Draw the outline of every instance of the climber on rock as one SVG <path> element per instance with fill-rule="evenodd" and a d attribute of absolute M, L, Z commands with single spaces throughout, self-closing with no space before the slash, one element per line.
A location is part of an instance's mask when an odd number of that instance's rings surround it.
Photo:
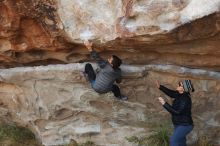
<path fill-rule="evenodd" d="M 89 63 L 86 64 L 84 73 L 87 77 L 92 87 L 96 92 L 101 93 L 106 93 L 110 91 L 112 91 L 115 97 L 122 100 L 127 100 L 127 97 L 122 95 L 119 88 L 115 83 L 120 83 L 121 81 L 121 69 L 119 68 L 122 63 L 121 59 L 118 57 L 114 55 L 113 55 L 107 60 L 102 59 L 99 55 L 92 47 L 92 42 L 86 41 L 84 43 L 90 53 L 91 53 L 91 57 L 96 60 L 97 63 L 100 68 L 100 71 L 96 74 L 91 64 Z"/>

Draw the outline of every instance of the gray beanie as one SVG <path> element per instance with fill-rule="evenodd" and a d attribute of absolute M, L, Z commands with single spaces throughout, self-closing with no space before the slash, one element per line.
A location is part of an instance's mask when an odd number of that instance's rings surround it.
<path fill-rule="evenodd" d="M 183 83 L 183 87 L 186 93 L 187 92 L 194 92 L 194 88 L 192 84 L 191 80 L 183 80 L 182 83 Z"/>

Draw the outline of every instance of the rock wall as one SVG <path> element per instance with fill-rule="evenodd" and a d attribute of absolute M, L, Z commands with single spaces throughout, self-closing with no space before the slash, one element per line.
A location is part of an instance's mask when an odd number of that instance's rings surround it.
<path fill-rule="evenodd" d="M 168 32 L 181 25 L 192 21 L 202 17 L 213 13 L 219 11 L 220 4 L 219 0 L 214 0 L 211 2 L 204 0 L 165 0 L 167 1 L 161 0 L 154 1 L 150 0 L 123 0 L 119 1 L 115 0 L 110 1 L 106 0 L 100 0 L 92 1 L 86 0 L 82 1 L 74 0 L 76 1 L 68 0 L 58 0 L 58 13 L 63 23 L 63 27 L 72 41 L 88 39 L 98 39 L 102 41 L 107 41 L 114 40 L 119 37 L 129 37 L 141 35 L 151 35 L 160 34 Z"/>
<path fill-rule="evenodd" d="M 187 78 L 191 79 L 194 84 L 196 91 L 192 94 L 193 110 L 192 109 L 195 127 L 191 135 L 190 143 L 194 142 L 201 136 L 208 136 L 214 144 L 220 144 L 220 128 L 219 108 L 220 104 L 219 100 L 220 90 L 220 73 L 216 72 L 209 72 L 202 70 L 196 70 L 184 68 L 180 68 L 176 66 L 157 66 L 153 65 L 147 66 L 123 66 L 123 81 L 120 87 L 123 94 L 129 97 L 129 101 L 122 101 L 115 99 L 112 93 L 104 94 L 99 94 L 93 91 L 88 83 L 79 73 L 83 68 L 85 64 L 71 64 L 67 65 L 52 65 L 45 67 L 32 67 L 8 69 L 0 70 L 1 85 L 0 92 L 0 116 L 4 118 L 30 128 L 42 142 L 45 146 L 54 145 L 58 145 L 67 143 L 74 139 L 79 142 L 84 142 L 87 140 L 93 141 L 98 145 L 103 145 L 108 146 L 112 145 L 123 146 L 132 146 L 124 137 L 147 135 L 151 133 L 152 127 L 152 123 L 170 122 L 170 116 L 162 107 L 159 103 L 157 97 L 160 96 L 167 97 L 156 88 L 155 80 L 159 80 L 163 84 L 174 89 L 178 81 Z"/>
<path fill-rule="evenodd" d="M 112 145 L 127 146 L 131 145 L 125 140 L 126 136 L 149 134 L 152 128 L 150 123 L 169 119 L 168 114 L 159 104 L 156 98 L 162 94 L 155 89 L 154 82 L 157 79 L 174 89 L 178 80 L 187 78 L 192 79 L 197 91 L 193 94 L 193 115 L 195 126 L 190 142 L 192 143 L 201 135 L 206 135 L 219 146 L 220 121 L 219 117 L 220 75 L 220 53 L 219 49 L 220 43 L 220 0 L 203 0 L 114 0 L 0 0 L 0 69 L 0 86 L 0 114 L 2 118 L 14 121 L 19 124 L 30 128 L 44 145 L 56 145 L 68 143 L 72 139 L 79 141 L 90 139 L 101 145 Z M 124 94 L 129 96 L 129 100 L 125 102 L 116 100 L 111 93 L 100 95 L 94 92 L 85 80 L 78 73 L 84 67 L 81 63 L 91 61 L 89 54 L 82 42 L 87 39 L 91 40 L 96 50 L 105 58 L 115 53 L 122 58 L 125 65 L 122 69 L 124 73 L 121 88 Z M 39 65 L 50 65 L 43 67 L 26 67 Z M 50 64 L 68 64 L 66 65 L 54 65 Z M 13 67 L 21 67 L 11 69 Z"/>
<path fill-rule="evenodd" d="M 2 0 L 0 3 L 0 11 L 1 15 L 0 24 L 0 64 L 1 68 L 6 68 L 20 66 L 27 66 L 84 62 L 89 60 L 88 53 L 82 44 L 83 40 L 88 39 L 92 40 L 98 51 L 103 55 L 116 54 L 120 55 L 126 64 L 167 64 L 220 71 L 219 60 L 219 27 L 220 17 L 219 13 L 220 5 L 220 0 L 212 0 L 210 3 L 205 0 L 160 0 L 156 1 L 148 0 L 130 0 L 112 1 L 102 0 L 90 1 L 86 0 L 82 1 L 74 0 Z"/>

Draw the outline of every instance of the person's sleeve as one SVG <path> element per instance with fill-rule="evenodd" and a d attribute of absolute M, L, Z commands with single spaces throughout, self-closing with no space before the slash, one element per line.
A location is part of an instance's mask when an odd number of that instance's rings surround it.
<path fill-rule="evenodd" d="M 101 58 L 99 54 L 95 51 L 93 50 L 91 53 L 91 57 L 96 60 L 97 63 L 100 68 L 104 68 L 106 66 L 107 62 L 107 61 Z"/>
<path fill-rule="evenodd" d="M 165 104 L 163 106 L 167 111 L 173 115 L 177 115 L 182 114 L 182 113 L 184 110 L 187 104 L 187 101 L 183 100 L 182 100 L 180 105 L 179 105 L 178 109 L 175 110 L 169 103 L 165 102 Z"/>
<path fill-rule="evenodd" d="M 166 87 L 162 85 L 160 85 L 159 89 L 167 95 L 172 98 L 177 98 L 179 95 L 180 94 L 176 91 L 169 89 Z"/>
<path fill-rule="evenodd" d="M 120 74 L 118 78 L 116 79 L 116 83 L 119 83 L 117 84 L 121 83 L 122 79 L 122 74 L 121 76 L 122 72 L 121 74 L 121 69 L 119 68 L 120 73 L 118 74 Z"/>

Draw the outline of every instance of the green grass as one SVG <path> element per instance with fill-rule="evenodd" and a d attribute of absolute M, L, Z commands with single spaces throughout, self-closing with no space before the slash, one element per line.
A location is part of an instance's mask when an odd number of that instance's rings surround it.
<path fill-rule="evenodd" d="M 137 144 L 139 146 L 169 146 L 169 138 L 171 134 L 171 126 L 167 125 L 160 125 L 156 126 L 150 135 L 148 135 L 140 137 L 134 136 L 127 138 L 126 138 L 129 142 Z"/>
<path fill-rule="evenodd" d="M 199 137 L 195 145 L 196 146 L 213 146 L 215 145 L 211 144 L 210 139 L 206 136 L 199 136 Z"/>
<path fill-rule="evenodd" d="M 27 128 L 19 127 L 13 124 L 7 124 L 1 123 L 0 126 L 0 145 L 9 146 L 40 146 L 40 145 L 35 138 L 34 134 L 29 130 Z"/>
<path fill-rule="evenodd" d="M 95 143 L 91 141 L 85 141 L 87 142 L 77 145 L 80 146 L 95 146 Z"/>
<path fill-rule="evenodd" d="M 166 126 L 162 125 L 164 126 L 160 126 L 148 137 L 148 141 L 149 145 L 154 146 L 169 146 L 169 138 L 171 134 L 171 128 L 167 126 Z"/>
<path fill-rule="evenodd" d="M 64 146 L 96 146 L 94 142 L 90 141 L 85 141 L 87 142 L 79 144 L 75 141 L 71 141 L 73 142 L 70 142 L 70 144 Z"/>
<path fill-rule="evenodd" d="M 7 124 L 0 122 L 0 146 L 43 146 L 39 144 L 35 138 L 35 136 L 31 131 L 26 128 L 22 127 L 19 127 L 14 124 Z M 84 143 L 81 143 L 79 144 L 75 141 L 73 140 L 70 142 L 71 143 L 63 146 L 96 146 L 94 142 L 90 141 L 89 140 Z"/>
<path fill-rule="evenodd" d="M 149 137 L 145 136 L 141 137 L 133 136 L 132 137 L 126 138 L 128 142 L 134 143 L 138 145 L 139 146 L 148 146 L 148 139 L 147 138 Z"/>

